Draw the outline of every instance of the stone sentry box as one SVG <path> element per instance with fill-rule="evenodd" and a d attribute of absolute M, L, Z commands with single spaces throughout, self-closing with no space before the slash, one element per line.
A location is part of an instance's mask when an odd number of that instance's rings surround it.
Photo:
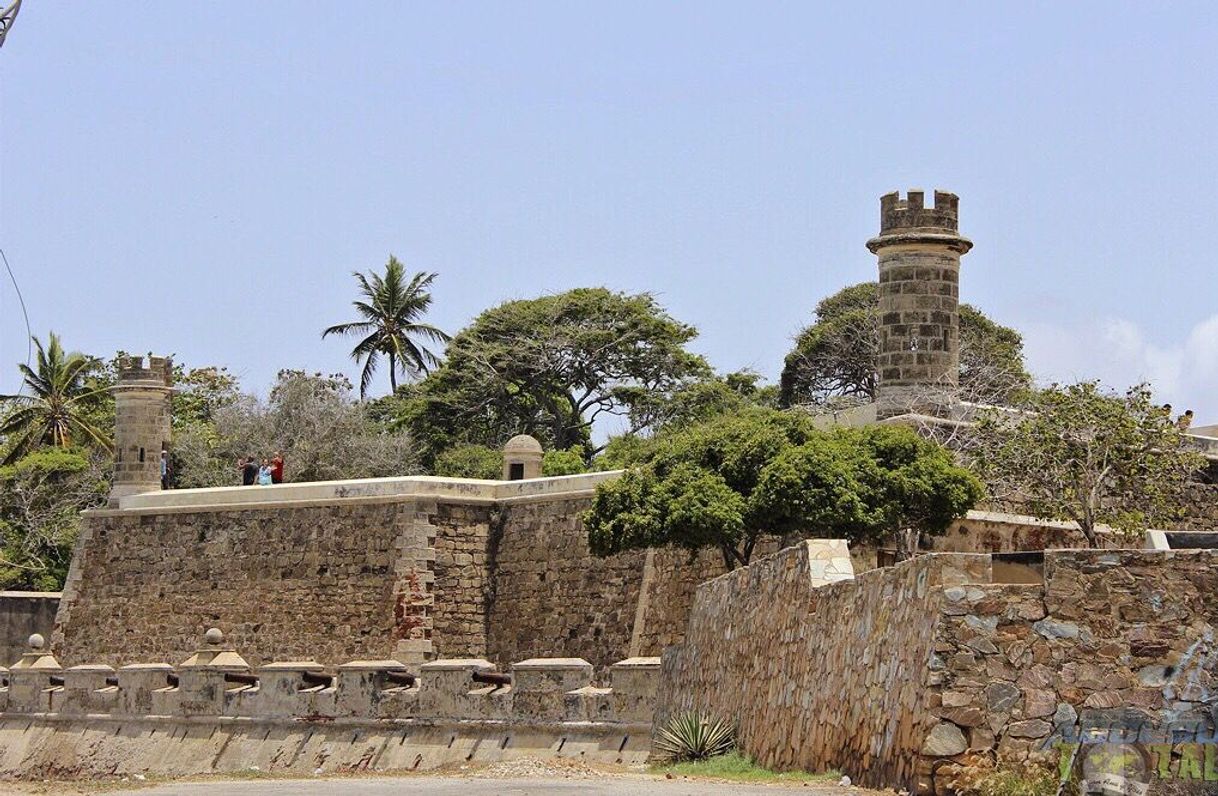
<path fill-rule="evenodd" d="M 537 478 L 541 477 L 541 466 L 543 455 L 542 445 L 532 436 L 522 434 L 511 438 L 504 446 L 504 462 L 503 481 L 514 481 Z"/>

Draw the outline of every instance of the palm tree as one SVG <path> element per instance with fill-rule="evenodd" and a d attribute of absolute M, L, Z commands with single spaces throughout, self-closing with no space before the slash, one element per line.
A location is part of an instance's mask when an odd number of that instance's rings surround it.
<path fill-rule="evenodd" d="M 11 464 L 39 446 L 70 447 L 78 441 L 89 441 L 107 450 L 113 447 L 106 435 L 93 425 L 88 415 L 93 403 L 105 392 L 105 387 L 93 386 L 85 380 L 98 361 L 77 352 L 65 353 L 58 335 L 51 331 L 46 348 L 37 337 L 33 338 L 37 354 L 36 370 L 23 363 L 19 367 L 24 383 L 31 391 L 30 395 L 0 395 L 0 399 L 18 407 L 0 421 L 0 434 L 10 441 L 9 449 L 3 461 L 4 465 Z"/>
<path fill-rule="evenodd" d="M 330 334 L 365 335 L 350 353 L 355 361 L 366 360 L 360 379 L 360 397 L 365 397 L 382 353 L 388 356 L 391 388 L 396 393 L 398 371 L 407 376 L 427 372 L 428 368 L 439 364 L 439 358 L 424 346 L 411 338 L 424 338 L 437 342 L 448 342 L 451 337 L 432 325 L 418 322 L 426 313 L 433 300 L 428 289 L 437 274 L 418 272 L 406 284 L 404 266 L 391 254 L 383 277 L 371 271 L 367 276 L 358 272 L 352 273 L 359 284 L 362 299 L 352 302 L 362 320 L 331 326 L 322 332 L 323 339 Z"/>

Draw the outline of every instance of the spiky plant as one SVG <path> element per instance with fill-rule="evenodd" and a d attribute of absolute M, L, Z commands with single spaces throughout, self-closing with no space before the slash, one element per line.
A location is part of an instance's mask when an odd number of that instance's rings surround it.
<path fill-rule="evenodd" d="M 735 744 L 735 731 L 732 723 L 695 711 L 689 711 L 671 717 L 658 731 L 655 743 L 658 756 L 667 761 L 678 762 L 702 760 L 724 754 L 732 750 Z"/>

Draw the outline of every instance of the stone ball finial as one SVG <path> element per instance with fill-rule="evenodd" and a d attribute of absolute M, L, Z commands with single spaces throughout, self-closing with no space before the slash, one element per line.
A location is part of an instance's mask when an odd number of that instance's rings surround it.
<path fill-rule="evenodd" d="M 224 633 L 218 628 L 212 627 L 207 630 L 204 635 L 204 641 L 209 645 L 215 646 L 224 642 Z"/>
<path fill-rule="evenodd" d="M 41 634 L 35 633 L 28 637 L 28 643 L 31 650 L 38 651 L 43 649 L 46 643 L 44 638 Z"/>

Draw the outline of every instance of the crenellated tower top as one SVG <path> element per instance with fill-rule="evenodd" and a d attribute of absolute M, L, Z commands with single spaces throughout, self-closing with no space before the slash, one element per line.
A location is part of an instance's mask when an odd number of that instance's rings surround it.
<path fill-rule="evenodd" d="M 118 386 L 153 384 L 165 387 L 171 387 L 173 382 L 173 362 L 171 358 L 158 356 L 149 356 L 145 365 L 145 356 L 127 356 L 119 357 L 117 364 L 117 372 Z"/>
<path fill-rule="evenodd" d="M 866 243 L 873 253 L 886 246 L 924 243 L 948 247 L 959 254 L 967 253 L 974 244 L 958 234 L 958 218 L 959 198 L 953 193 L 937 190 L 933 192 L 934 204 L 931 208 L 925 205 L 925 192 L 921 190 L 909 190 L 904 200 L 897 191 L 881 196 L 881 222 L 879 235 Z"/>

